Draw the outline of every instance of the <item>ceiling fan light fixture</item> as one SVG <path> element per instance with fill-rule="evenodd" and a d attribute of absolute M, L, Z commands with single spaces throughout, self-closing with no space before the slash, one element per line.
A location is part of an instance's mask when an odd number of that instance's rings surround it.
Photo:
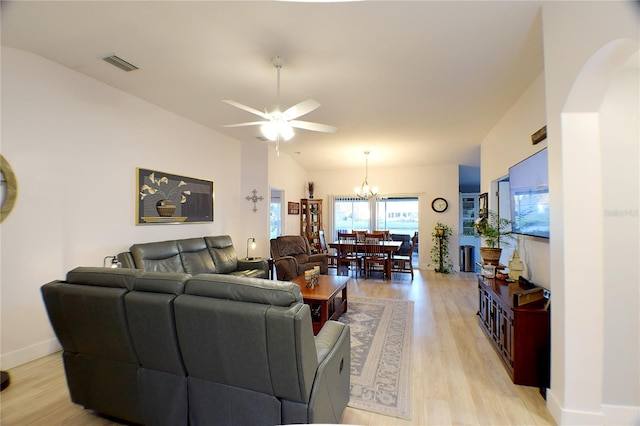
<path fill-rule="evenodd" d="M 282 120 L 275 119 L 268 122 L 264 124 L 260 127 L 262 133 L 265 137 L 271 141 L 276 141 L 279 137 L 286 141 L 290 140 L 295 134 L 293 129 L 286 121 Z"/>

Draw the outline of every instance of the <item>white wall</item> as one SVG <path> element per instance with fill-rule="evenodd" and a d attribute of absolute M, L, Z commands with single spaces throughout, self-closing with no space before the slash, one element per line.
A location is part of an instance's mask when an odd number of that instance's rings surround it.
<path fill-rule="evenodd" d="M 218 133 L 30 53 L 2 47 L 2 153 L 12 166 L 18 181 L 18 196 L 14 210 L 1 225 L 1 334 L 2 368 L 6 369 L 49 353 L 58 347 L 45 312 L 40 293 L 40 286 L 52 280 L 64 278 L 66 272 L 77 266 L 102 266 L 103 257 L 125 250 L 133 243 L 205 235 L 229 234 L 242 245 L 241 221 L 247 202 L 240 198 L 241 144 Z M 214 222 L 209 224 L 156 225 L 135 226 L 136 166 L 215 181 Z"/>
<path fill-rule="evenodd" d="M 239 257 L 246 257 L 248 238 L 256 238 L 256 249 L 250 252 L 250 257 L 261 257 L 266 258 L 270 257 L 269 237 L 270 205 L 270 194 L 268 182 L 268 147 L 265 143 L 257 142 L 242 142 L 242 160 L 241 209 L 243 218 L 240 238 L 234 242 Z M 253 204 L 254 188 L 256 192 L 257 202 Z M 250 196 L 251 200 L 245 198 Z"/>
<path fill-rule="evenodd" d="M 605 296 L 611 283 L 604 281 L 610 265 L 606 264 L 604 253 L 606 247 L 603 193 L 626 192 L 626 188 L 611 184 L 606 174 L 608 160 L 600 154 L 609 147 L 602 135 L 600 110 L 603 99 L 616 72 L 639 48 L 639 11 L 636 2 L 545 2 L 543 7 L 546 101 L 550 173 L 551 232 L 550 253 L 550 278 L 552 285 L 552 374 L 547 406 L 559 424 L 637 424 L 640 420 L 640 403 L 631 387 L 638 382 L 637 371 L 639 360 L 616 356 L 609 352 L 610 336 L 622 332 L 620 325 L 608 320 L 625 314 L 633 321 L 638 321 L 637 308 L 624 314 L 627 305 L 613 302 Z M 637 267 L 622 270 L 616 279 L 628 280 L 632 289 L 638 290 L 637 257 L 633 262 Z M 623 351 L 633 351 L 639 344 L 637 333 L 621 346 Z M 613 250 L 622 255 L 628 247 L 617 241 Z M 638 144 L 638 136 L 632 128 L 624 131 Z M 619 371 L 627 370 L 627 380 L 620 381 Z M 636 91 L 634 95 L 637 104 L 637 85 L 629 88 Z M 622 387 L 616 392 L 611 389 L 616 386 Z M 604 378 L 611 373 L 617 376 Z M 621 398 L 620 391 L 627 393 Z"/>
<path fill-rule="evenodd" d="M 638 310 L 640 303 L 639 279 L 640 275 L 640 185 L 639 124 L 640 110 L 638 96 L 640 92 L 639 55 L 636 54 L 623 69 L 619 71 L 606 94 L 600 112 L 600 138 L 605 189 L 603 193 L 604 219 L 603 227 L 604 245 L 603 255 L 604 271 L 604 330 L 604 378 L 603 401 L 607 403 L 616 403 L 628 406 L 638 405 L 640 401 L 640 325 Z M 639 378 L 635 381 L 626 380 L 629 376 Z M 612 191 L 606 189 L 615 187 L 623 190 Z"/>
<path fill-rule="evenodd" d="M 433 245 L 431 235 L 437 222 L 441 222 L 451 227 L 456 235 L 459 231 L 459 192 L 458 165 L 427 167 L 375 168 L 369 167 L 368 180 L 371 185 L 379 186 L 379 194 L 419 196 L 419 232 L 420 236 L 419 265 L 421 269 L 435 269 L 428 266 L 430 262 L 430 250 Z M 315 183 L 315 197 L 327 200 L 329 195 L 350 195 L 354 193 L 354 188 L 362 183 L 365 174 L 364 165 L 355 159 L 356 166 L 351 170 L 331 171 L 315 171 L 309 172 L 309 179 Z M 431 207 L 431 201 L 437 197 L 444 197 L 449 203 L 449 208 L 443 213 L 435 213 Z M 458 238 L 451 238 L 450 254 L 454 267 L 458 270 L 459 262 Z M 325 214 L 323 226 L 327 230 L 328 220 Z"/>
<path fill-rule="evenodd" d="M 540 129 L 546 124 L 544 75 L 542 73 L 523 94 L 482 141 L 481 148 L 481 192 L 489 192 L 489 206 L 490 210 L 496 211 L 496 202 L 495 191 L 491 190 L 493 182 L 508 176 L 508 168 L 546 147 L 546 140 L 535 145 L 531 144 L 531 135 Z M 526 266 L 526 276 L 537 284 L 552 289 L 549 277 L 549 240 L 535 237 L 519 236 L 517 240 L 513 246 L 517 246 L 520 257 Z M 513 247 L 505 247 L 501 257 L 501 263 L 506 265 L 509 260 Z"/>
<path fill-rule="evenodd" d="M 286 210 L 288 202 L 295 202 L 299 203 L 301 198 L 306 198 L 308 194 L 305 191 L 305 185 L 308 180 L 307 172 L 290 156 L 282 152 L 278 156 L 273 146 L 270 146 L 268 151 L 269 159 L 268 173 L 269 185 L 272 188 L 276 188 L 284 191 L 284 197 L 282 200 L 282 206 L 285 211 L 281 234 L 284 235 L 300 235 L 300 215 L 289 215 Z"/>

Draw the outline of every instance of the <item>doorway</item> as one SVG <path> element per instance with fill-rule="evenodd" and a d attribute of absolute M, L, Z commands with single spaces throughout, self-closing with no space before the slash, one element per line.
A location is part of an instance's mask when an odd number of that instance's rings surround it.
<path fill-rule="evenodd" d="M 270 239 L 280 236 L 282 231 L 283 215 L 282 201 L 284 198 L 284 191 L 276 188 L 270 188 Z"/>

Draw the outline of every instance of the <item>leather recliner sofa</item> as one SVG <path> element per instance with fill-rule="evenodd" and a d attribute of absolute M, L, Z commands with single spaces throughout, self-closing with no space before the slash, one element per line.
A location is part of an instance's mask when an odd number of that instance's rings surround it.
<path fill-rule="evenodd" d="M 274 260 L 276 269 L 277 277 L 280 280 L 290 280 L 302 274 L 307 270 L 312 269 L 317 265 L 320 269 L 320 274 L 328 274 L 328 254 L 324 253 L 316 253 L 312 254 L 310 244 L 304 236 L 295 235 L 293 236 L 280 236 L 270 240 L 270 247 L 271 255 Z"/>
<path fill-rule="evenodd" d="M 52 326 L 63 348 L 63 359 L 71 400 L 89 409 L 133 423 L 152 425 L 267 425 L 301 423 L 338 423 L 349 399 L 350 377 L 350 339 L 349 326 L 329 320 L 314 338 L 309 307 L 303 303 L 299 287 L 293 283 L 216 274 L 191 275 L 124 269 L 81 267 L 68 272 L 66 281 L 54 281 L 43 286 L 41 291 Z"/>
<path fill-rule="evenodd" d="M 269 268 L 268 261 L 263 259 L 246 260 L 238 259 L 231 237 L 226 235 L 213 236 L 137 244 L 132 245 L 128 252 L 118 253 L 118 259 L 125 268 L 141 269 L 145 271 L 183 273 L 194 275 L 203 273 L 216 274 L 227 274 L 258 278 L 269 278 Z"/>

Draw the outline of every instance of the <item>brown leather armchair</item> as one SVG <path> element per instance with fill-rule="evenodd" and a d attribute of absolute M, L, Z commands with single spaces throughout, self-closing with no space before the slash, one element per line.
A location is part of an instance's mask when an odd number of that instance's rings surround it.
<path fill-rule="evenodd" d="M 290 280 L 310 269 L 316 266 L 320 266 L 320 274 L 328 274 L 328 255 L 325 253 L 312 254 L 310 246 L 305 236 L 281 236 L 270 240 L 271 255 L 274 260 L 278 280 Z"/>

